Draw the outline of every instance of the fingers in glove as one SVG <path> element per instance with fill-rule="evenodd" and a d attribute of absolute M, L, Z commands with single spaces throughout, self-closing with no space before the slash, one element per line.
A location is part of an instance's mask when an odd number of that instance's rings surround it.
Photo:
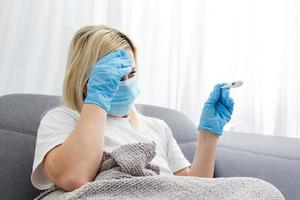
<path fill-rule="evenodd" d="M 102 57 L 98 62 L 105 62 L 111 60 L 115 58 L 125 58 L 129 59 L 130 58 L 125 49 L 121 48 L 122 49 L 119 49 L 115 51 L 109 53 Z"/>
<path fill-rule="evenodd" d="M 221 102 L 217 102 L 216 105 L 216 109 L 221 118 L 221 119 L 225 119 L 227 122 L 230 121 L 232 112 L 229 111 L 231 110 L 226 109 L 228 108 L 224 106 Z"/>
<path fill-rule="evenodd" d="M 225 104 L 228 110 L 232 113 L 234 108 L 234 101 L 232 97 L 228 97 L 225 102 L 227 102 Z"/>
<path fill-rule="evenodd" d="M 122 68 L 130 66 L 132 66 L 132 62 L 131 58 L 120 58 L 118 59 L 114 59 L 114 63 L 118 68 Z"/>
<path fill-rule="evenodd" d="M 119 69 L 118 70 L 119 73 L 121 78 L 124 76 L 125 76 L 131 72 L 132 70 L 131 66 L 126 66 L 128 67 L 124 67 Z"/>
<path fill-rule="evenodd" d="M 217 102 L 220 97 L 221 87 L 225 85 L 226 85 L 226 83 L 222 83 L 220 84 L 216 84 L 214 87 L 213 91 L 211 92 L 207 102 L 212 103 L 213 103 L 213 104 Z"/>

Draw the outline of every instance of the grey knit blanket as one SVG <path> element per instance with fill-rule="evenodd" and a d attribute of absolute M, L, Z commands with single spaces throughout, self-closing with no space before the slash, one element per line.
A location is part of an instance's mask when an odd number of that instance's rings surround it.
<path fill-rule="evenodd" d="M 182 199 L 187 200 L 191 199 L 204 200 L 212 199 L 217 200 L 225 199 L 232 200 L 283 200 L 284 198 L 280 191 L 274 186 L 267 182 L 260 179 L 247 177 L 213 178 L 204 178 L 188 176 L 165 176 L 159 175 L 159 167 L 148 163 L 155 157 L 155 143 L 136 143 L 130 144 L 122 145 L 110 153 L 104 152 L 101 165 L 97 175 L 93 181 L 86 184 L 75 190 L 70 192 L 66 192 L 56 186 L 53 186 L 39 195 L 35 200 L 54 200 L 74 200 L 83 199 L 94 200 L 98 199 L 105 200 L 133 200 L 137 199 L 158 200 L 178 200 Z"/>

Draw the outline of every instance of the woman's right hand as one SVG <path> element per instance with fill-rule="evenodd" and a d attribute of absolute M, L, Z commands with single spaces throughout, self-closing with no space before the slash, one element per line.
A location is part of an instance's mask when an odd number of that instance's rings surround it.
<path fill-rule="evenodd" d="M 131 65 L 132 65 L 132 61 L 125 49 L 120 49 L 110 53 L 106 55 L 97 62 L 94 66 L 89 76 L 89 80 L 87 86 L 87 95 L 83 103 L 97 104 L 98 105 L 108 112 L 110 107 L 111 101 L 115 94 L 115 93 L 119 87 L 119 84 L 122 77 L 126 75 L 132 70 Z"/>

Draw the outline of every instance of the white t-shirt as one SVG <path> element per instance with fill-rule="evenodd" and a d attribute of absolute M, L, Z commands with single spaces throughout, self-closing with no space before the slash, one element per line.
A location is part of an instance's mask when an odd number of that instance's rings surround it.
<path fill-rule="evenodd" d="M 107 124 L 105 129 L 104 148 L 103 146 L 104 151 L 110 152 L 120 145 L 139 142 L 150 142 L 154 141 L 156 144 L 156 155 L 150 163 L 158 165 L 160 168 L 160 175 L 173 175 L 173 173 L 179 170 L 190 166 L 190 162 L 185 158 L 175 139 L 169 127 L 163 120 L 156 118 L 150 118 L 146 121 L 151 131 L 146 133 L 140 133 L 131 127 L 128 116 L 127 118 L 113 117 L 109 116 L 107 119 Z M 37 136 L 34 159 L 31 177 L 31 182 L 37 189 L 44 190 L 50 188 L 53 184 L 42 169 L 41 164 L 47 152 L 56 146 L 64 142 L 74 128 L 80 116 L 79 112 L 73 110 L 67 107 L 61 106 L 51 110 L 45 114 L 41 121 L 37 132 Z"/>

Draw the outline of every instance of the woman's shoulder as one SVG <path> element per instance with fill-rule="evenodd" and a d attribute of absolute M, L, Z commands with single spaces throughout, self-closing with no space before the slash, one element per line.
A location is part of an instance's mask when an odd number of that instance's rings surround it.
<path fill-rule="evenodd" d="M 54 107 L 46 109 L 41 117 L 40 123 L 37 132 L 37 142 L 40 142 L 44 140 L 49 141 L 49 138 L 55 139 L 60 138 L 65 138 L 74 128 L 75 127 L 79 117 L 76 112 L 71 109 L 64 106 L 60 106 L 58 107 Z"/>
<path fill-rule="evenodd" d="M 78 120 L 80 115 L 78 111 L 72 109 L 66 106 L 60 105 L 62 106 L 53 107 L 49 108 L 43 112 L 43 113 L 41 116 L 41 120 L 51 120 L 55 119 L 59 120 L 64 119 L 71 119 Z"/>

